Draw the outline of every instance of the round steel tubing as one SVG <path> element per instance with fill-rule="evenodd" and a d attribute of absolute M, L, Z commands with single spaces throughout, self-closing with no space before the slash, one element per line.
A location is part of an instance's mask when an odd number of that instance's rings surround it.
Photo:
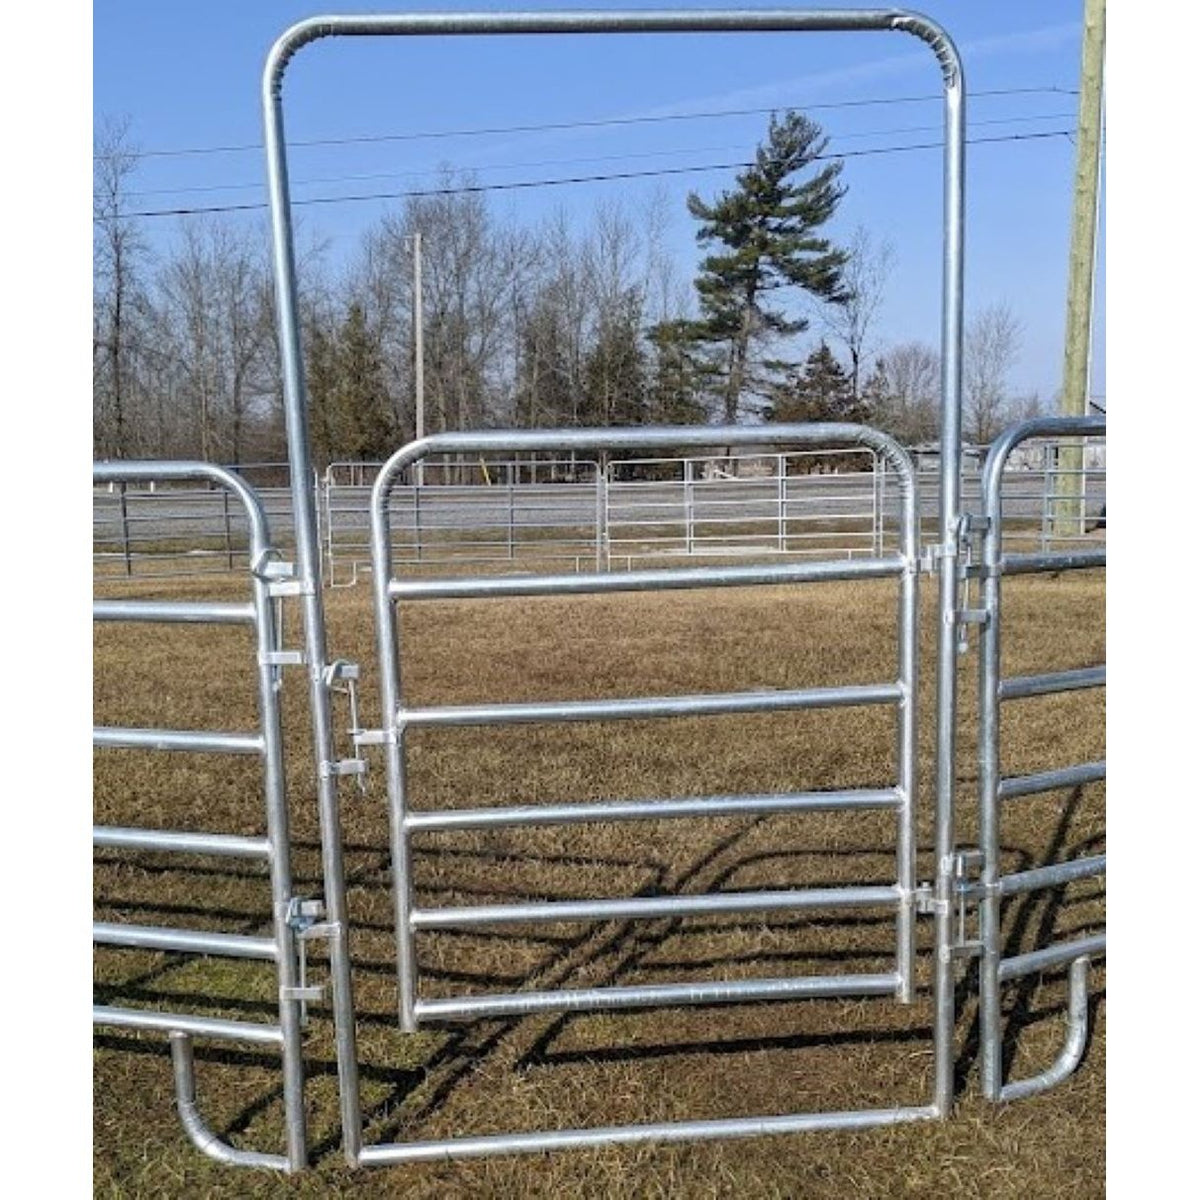
<path fill-rule="evenodd" d="M 94 727 L 93 732 L 93 745 L 98 747 L 143 749 L 235 754 L 261 754 L 265 748 L 262 735 L 185 730 L 142 729 L 109 727 Z"/>
<path fill-rule="evenodd" d="M 749 795 L 725 795 L 626 801 L 607 801 L 535 805 L 505 808 L 409 812 L 403 820 L 408 833 L 504 827 L 516 827 L 594 822 L 712 817 L 790 812 L 856 811 L 898 807 L 902 799 L 896 789 L 877 790 Z"/>
<path fill-rule="evenodd" d="M 278 947 L 273 939 L 202 931 L 96 922 L 93 926 L 93 939 L 95 944 L 131 948 L 151 949 L 275 961 L 279 956 Z"/>
<path fill-rule="evenodd" d="M 569 1149 L 582 1149 L 653 1142 L 672 1143 L 800 1133 L 822 1130 L 859 1130 L 939 1118 L 941 1112 L 934 1106 L 870 1110 L 687 1121 L 527 1133 L 500 1134 L 422 1142 L 383 1144 L 363 1147 L 359 1161 L 364 1165 L 385 1165 L 423 1161 L 449 1161 L 503 1154 L 540 1153 Z"/>
<path fill-rule="evenodd" d="M 997 792 L 1000 801 L 1062 788 L 1072 787 L 1105 780 L 1106 774 L 1106 763 L 1102 760 L 1020 776 L 1006 777 L 1000 780 Z"/>
<path fill-rule="evenodd" d="M 1071 882 L 1104 874 L 1106 870 L 1106 854 L 1060 863 L 1052 864 L 1000 877 L 998 884 L 1001 897 L 1011 896 L 1045 888 L 1060 886 Z"/>
<path fill-rule="evenodd" d="M 547 1012 L 586 1012 L 670 1006 L 733 1004 L 754 1001 L 895 995 L 900 979 L 894 974 L 721 981 L 703 983 L 612 987 L 425 999 L 416 1002 L 417 1018 L 423 1022 L 484 1019 L 507 1016 L 524 1016 Z"/>
<path fill-rule="evenodd" d="M 1060 1055 L 1052 1065 L 1037 1076 L 1009 1083 L 1000 1090 L 998 1097 L 989 1097 L 1006 1102 L 1021 1099 L 1049 1089 L 1067 1078 L 1079 1064 L 1086 1046 L 1088 1029 L 1088 1007 L 1087 976 L 1089 961 L 1085 956 L 1072 961 L 1069 976 L 1069 991 L 1066 1041 Z"/>
<path fill-rule="evenodd" d="M 424 709 L 401 709 L 396 716 L 396 725 L 408 727 L 436 727 L 679 717 L 757 713 L 893 703 L 903 699 L 903 689 L 896 683 L 757 692 L 710 694 L 563 702 L 453 706 Z"/>
<path fill-rule="evenodd" d="M 1069 942 L 1056 944 L 1036 951 L 1002 960 L 999 965 L 999 978 L 1001 982 L 1007 982 L 1026 975 L 1049 970 L 1074 961 L 1079 958 L 1093 958 L 1103 956 L 1106 952 L 1106 934 L 1099 934 Z"/>
<path fill-rule="evenodd" d="M 1006 576 L 1074 570 L 1094 569 L 1106 566 L 1106 550 L 1080 550 L 1050 553 L 1009 554 L 1004 556 L 999 565 L 999 572 Z"/>
<path fill-rule="evenodd" d="M 602 899 L 426 909 L 414 908 L 409 917 L 415 931 L 517 923 L 587 922 L 620 919 L 647 919 L 772 911 L 796 911 L 816 909 L 894 906 L 900 902 L 900 891 L 895 885 L 836 888 L 820 888 L 779 891 L 741 892 Z"/>
<path fill-rule="evenodd" d="M 237 1149 L 217 1137 L 200 1116 L 196 1100 L 194 1064 L 190 1035 L 180 1031 L 172 1031 L 170 1038 L 177 1107 L 182 1124 L 190 1140 L 204 1154 L 225 1164 L 287 1172 L 305 1164 L 294 1164 L 282 1156 Z"/>
<path fill-rule="evenodd" d="M 103 826 L 93 826 L 93 845 L 97 847 L 213 855 L 229 857 L 244 857 L 268 860 L 271 856 L 271 845 L 267 839 L 220 834 Z"/>
<path fill-rule="evenodd" d="M 1002 679 L 998 683 L 998 695 L 1001 700 L 1020 699 L 1075 690 L 1087 689 L 1106 686 L 1106 666 L 1097 666 L 1043 674 Z"/>
<path fill-rule="evenodd" d="M 245 510 L 252 555 L 260 553 L 269 543 L 265 514 L 254 493 L 240 476 L 214 464 L 198 461 L 172 461 L 149 460 L 137 461 L 102 462 L 93 464 L 93 483 L 124 482 L 152 482 L 203 479 L 216 484 L 237 496 Z"/>
<path fill-rule="evenodd" d="M 190 601 L 98 600 L 93 602 L 93 621 L 137 621 L 142 622 L 204 624 L 253 624 L 255 617 L 253 604 Z"/>
<path fill-rule="evenodd" d="M 144 1010 L 137 1010 L 93 1005 L 92 1014 L 93 1024 L 100 1027 L 121 1028 L 168 1033 L 178 1031 L 201 1037 L 209 1037 L 219 1040 L 279 1046 L 283 1044 L 283 1034 L 278 1026 Z"/>
<path fill-rule="evenodd" d="M 958 561 L 951 539 L 959 516 L 958 477 L 960 464 L 964 101 L 962 68 L 956 48 L 941 27 L 919 13 L 884 10 L 731 11 L 590 13 L 414 14 L 366 17 L 340 16 L 311 18 L 288 29 L 271 49 L 263 72 L 262 91 L 284 412 L 289 451 L 298 565 L 305 594 L 306 633 L 313 684 L 314 728 L 318 760 L 331 759 L 327 703 L 316 682 L 326 666 L 317 523 L 308 486 L 312 470 L 299 322 L 299 303 L 282 103 L 283 78 L 289 62 L 303 45 L 328 36 L 692 32 L 894 31 L 917 37 L 931 49 L 940 67 L 945 93 L 942 381 L 942 532 L 949 555 L 943 560 L 939 673 L 939 732 L 953 736 L 954 719 L 952 682 L 956 665 L 954 629 L 946 630 Z M 949 1106 L 952 1064 L 953 982 L 949 965 L 950 928 L 948 915 L 953 834 L 951 766 L 939 759 L 938 822 L 939 900 L 936 1044 L 937 1066 L 933 1109 L 920 1115 L 941 1115 Z M 351 991 L 343 937 L 331 945 L 345 1152 L 351 1165 L 358 1160 L 361 1144 Z M 344 879 L 333 784 L 323 779 L 319 796 L 327 898 L 336 929 L 345 922 Z M 383 629 L 390 550 L 386 523 L 372 533 L 372 551 L 379 627 Z M 393 807 L 392 832 L 403 843 L 404 788 L 395 788 L 394 739 L 389 747 L 389 794 Z M 389 729 L 400 696 L 388 696 L 390 670 L 385 668 L 384 723 Z M 381 662 L 394 662 L 395 634 L 380 632 Z M 393 843 L 395 873 L 407 869 L 406 849 Z M 397 886 L 397 911 L 402 916 L 407 879 Z M 401 948 L 400 976 L 403 995 L 408 950 Z M 378 482 L 372 496 L 375 508 L 380 494 Z M 676 439 L 674 446 L 702 444 Z"/>
<path fill-rule="evenodd" d="M 988 521 L 983 543 L 981 601 L 990 618 L 982 632 L 979 681 L 980 734 L 979 745 L 980 845 L 984 860 L 979 883 L 980 937 L 983 944 L 980 973 L 981 1076 L 984 1093 L 995 1100 L 1002 1092 L 1001 984 L 1006 977 L 1001 952 L 1001 896 L 1013 886 L 1000 875 L 1000 801 L 1104 777 L 1103 763 L 1007 779 L 1002 778 L 1000 759 L 1000 701 L 1045 694 L 1050 683 L 1065 685 L 1057 690 L 1095 679 L 1096 668 L 1001 680 L 1002 576 L 1051 569 L 1069 559 L 1103 560 L 1105 555 L 1003 555 L 1004 477 L 1009 458 L 1016 446 L 1031 437 L 1077 431 L 1080 418 L 1044 418 L 1011 427 L 993 443 L 980 476 L 981 507 Z M 1103 420 L 1090 422 L 1094 431 L 1103 432 Z"/>
<path fill-rule="evenodd" d="M 850 580 L 896 576 L 904 569 L 905 562 L 899 555 L 883 558 L 764 565 L 641 570 L 622 573 L 577 573 L 553 575 L 391 581 L 387 590 L 393 599 L 455 599 L 459 598 L 586 594 L 785 584 L 831 580 Z"/>

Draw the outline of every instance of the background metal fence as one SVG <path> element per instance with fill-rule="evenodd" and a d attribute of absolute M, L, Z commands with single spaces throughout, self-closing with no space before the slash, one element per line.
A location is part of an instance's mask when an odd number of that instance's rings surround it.
<path fill-rule="evenodd" d="M 881 553 L 895 545 L 898 511 L 895 478 L 875 454 L 862 447 L 781 453 L 748 453 L 721 457 L 494 459 L 434 459 L 422 464 L 422 480 L 397 483 L 390 508 L 394 566 L 413 572 L 459 566 L 503 571 L 628 570 L 654 560 L 684 557 L 727 558 L 756 554 L 850 558 Z M 97 574 L 147 578 L 245 570 L 249 535 L 244 516 L 224 490 L 205 486 L 116 482 L 93 490 L 93 563 Z M 1085 439 L 1082 468 L 1063 466 L 1062 439 L 1043 438 L 1024 444 L 1003 473 L 1005 536 L 1020 547 L 1044 550 L 1093 535 L 1107 511 L 1103 439 Z M 380 463 L 338 461 L 313 479 L 328 586 L 350 586 L 369 570 L 369 493 Z M 254 484 L 281 546 L 293 541 L 290 492 L 272 484 L 274 464 L 246 464 L 228 468 Z M 926 525 L 936 518 L 937 464 L 926 459 L 917 477 L 919 515 Z M 980 472 L 969 465 L 963 476 L 964 505 L 975 513 L 981 509 Z M 1065 496 L 1083 495 L 1082 516 Z"/>

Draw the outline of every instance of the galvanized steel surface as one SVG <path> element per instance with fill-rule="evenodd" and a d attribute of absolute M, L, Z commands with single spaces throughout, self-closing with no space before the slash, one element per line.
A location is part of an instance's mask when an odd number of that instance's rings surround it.
<path fill-rule="evenodd" d="M 1046 947 L 1023 957 L 1019 970 L 1001 956 L 1001 907 L 1004 897 L 1105 874 L 1106 858 L 1101 855 L 1005 875 L 1002 868 L 1000 831 L 1002 804 L 1030 795 L 1102 781 L 1106 775 L 1104 762 L 1074 764 L 1019 776 L 1004 776 L 1001 763 L 1001 704 L 1105 685 L 1105 667 L 1093 665 L 1034 676 L 1003 678 L 1001 672 L 1003 616 L 1002 583 L 1004 576 L 1104 566 L 1104 550 L 1006 556 L 1003 547 L 1003 478 L 1006 461 L 1020 444 L 1038 437 L 1097 437 L 1105 432 L 1104 418 L 1042 418 L 1008 428 L 994 443 L 984 467 L 984 525 L 981 549 L 981 599 L 984 615 L 978 683 L 980 718 L 979 759 L 979 811 L 982 866 L 978 889 L 981 950 L 980 977 L 981 1070 L 984 1093 L 993 1100 L 1018 1098 L 1049 1086 L 1074 1068 L 1086 1029 L 1086 970 L 1088 958 L 1104 952 L 1104 939 Z M 1052 967 L 1071 960 L 1069 1042 L 1057 1064 L 1036 1080 L 1005 1086 L 1002 1076 L 1001 984 L 1020 974 Z"/>
<path fill-rule="evenodd" d="M 1003 1100 L 1049 1087 L 1075 1068 L 1087 1037 L 1086 967 L 1105 947 L 1101 935 L 1000 959 L 999 906 L 1003 895 L 1056 886 L 1103 872 L 1104 856 L 1002 876 L 998 856 L 999 802 L 1039 790 L 1101 778 L 1104 764 L 1083 764 L 1004 779 L 998 764 L 999 702 L 1103 685 L 1103 668 L 1087 667 L 1002 680 L 998 672 L 1001 575 L 1092 567 L 1104 554 L 1042 537 L 1032 553 L 1005 556 L 1001 549 L 1003 465 L 1019 443 L 1038 437 L 1097 435 L 1103 422 L 1034 421 L 1006 434 L 993 449 L 981 479 L 989 528 L 981 566 L 967 563 L 961 437 L 964 85 L 958 55 L 946 34 L 926 17 L 895 10 L 677 11 L 673 12 L 459 13 L 320 17 L 301 22 L 281 37 L 267 58 L 262 90 L 295 556 L 289 589 L 301 606 L 320 826 L 324 911 L 344 1153 L 353 1165 L 833 1129 L 859 1129 L 946 1116 L 953 1100 L 955 905 L 978 901 L 981 924 L 982 1059 L 986 1094 Z M 936 544 L 921 555 L 918 481 L 910 458 L 892 439 L 870 428 L 838 424 L 459 432 L 420 438 L 384 463 L 371 489 L 369 543 L 380 674 L 382 728 L 374 732 L 387 766 L 400 1026 L 520 1014 L 832 996 L 912 997 L 916 909 L 933 913 L 934 1076 L 929 1105 L 456 1138 L 364 1147 L 338 783 L 346 772 L 333 747 L 331 697 L 338 667 L 329 660 L 322 589 L 335 567 L 331 491 L 324 492 L 325 546 L 309 441 L 282 102 L 282 78 L 293 55 L 307 43 L 330 36 L 812 31 L 901 31 L 925 41 L 937 58 L 945 88 L 944 237 L 942 262 L 941 413 Z M 889 577 L 898 580 L 896 678 L 882 683 L 753 693 L 410 708 L 403 702 L 396 606 L 421 599 L 585 594 Z M 268 938 L 100 924 L 98 942 L 265 957 L 276 961 L 281 994 L 278 1027 L 99 1006 L 96 1023 L 170 1032 L 180 1113 L 188 1135 L 204 1152 L 232 1164 L 295 1170 L 306 1162 L 298 968 L 278 701 L 279 647 L 266 571 L 273 554 L 263 505 L 235 474 L 202 464 L 100 464 L 95 480 L 119 488 L 115 557 L 130 575 L 139 559 L 127 485 L 202 480 L 220 489 L 221 544 L 209 550 L 214 561 L 234 563 L 243 529 L 254 597 L 252 605 L 97 600 L 94 619 L 252 625 L 256 632 L 261 732 L 250 734 L 175 730 L 99 729 L 98 746 L 260 754 L 264 765 L 268 828 L 266 838 L 115 828 L 95 832 L 97 846 L 267 858 L 271 869 L 274 933 Z M 419 558 L 422 527 L 459 528 L 464 498 L 447 494 L 436 518 L 436 483 L 413 489 L 402 477 L 434 455 L 589 453 L 761 447 L 818 447 L 833 442 L 858 444 L 871 458 L 870 520 L 862 556 L 761 566 L 633 569 L 611 575 L 614 529 L 650 529 L 681 516 L 685 551 L 704 553 L 698 524 L 742 521 L 758 491 L 718 480 L 710 491 L 685 464 L 678 495 L 597 475 L 583 504 L 592 517 L 572 572 L 442 581 L 395 578 L 396 505 L 411 504 Z M 412 809 L 405 780 L 408 727 L 716 715 L 860 704 L 895 707 L 896 785 L 815 793 L 618 800 L 434 812 Z M 895 884 L 850 886 L 431 908 L 413 902 L 411 836 L 426 831 L 789 811 L 858 811 L 893 808 L 897 819 Z M 881 906 L 896 912 L 895 971 L 887 974 L 674 983 L 453 997 L 418 997 L 416 931 L 515 922 L 592 921 L 827 907 Z M 236 1150 L 214 1138 L 196 1107 L 192 1036 L 276 1043 L 283 1053 L 287 1155 Z M 957 678 L 968 579 L 979 578 L 984 600 L 980 772 L 982 879 L 975 890 L 958 875 L 955 818 Z M 1009 978 L 1070 963 L 1069 1033 L 1061 1056 L 1040 1077 L 1001 1084 L 998 989 Z M 918 576 L 923 560 L 939 575 L 933 882 L 919 888 L 915 871 Z M 797 497 L 782 465 L 771 497 L 777 550 L 788 552 Z M 491 523 L 514 562 L 520 501 L 511 480 Z M 238 501 L 245 525 L 236 525 L 225 497 Z"/>

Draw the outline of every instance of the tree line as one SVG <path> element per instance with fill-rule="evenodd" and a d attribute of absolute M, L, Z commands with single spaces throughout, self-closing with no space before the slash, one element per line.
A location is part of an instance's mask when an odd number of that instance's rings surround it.
<path fill-rule="evenodd" d="M 308 237 L 298 265 L 311 432 L 316 462 L 381 459 L 416 434 L 414 246 L 421 246 L 421 340 L 425 431 L 779 420 L 857 421 L 876 425 L 911 445 L 936 438 L 940 367 L 937 351 L 921 342 L 883 345 L 877 326 L 891 271 L 893 249 L 860 227 L 839 247 L 825 231 L 845 193 L 841 162 L 825 160 L 827 142 L 818 126 L 799 112 L 773 117 L 752 162 L 721 195 L 687 198 L 704 256 L 694 281 L 683 280 L 665 246 L 668 215 L 661 203 L 635 215 L 616 203 L 599 208 L 582 232 L 562 214 L 534 228 L 503 221 L 469 182 L 447 170 L 441 194 L 410 198 L 371 227 L 343 270 L 333 273 L 319 239 Z M 154 256 L 139 221 L 127 215 L 138 159 L 126 126 L 109 123 L 97 134 L 94 182 L 94 448 L 97 458 L 193 457 L 232 464 L 286 458 L 273 291 L 265 229 L 185 217 L 170 251 Z M 1036 408 L 1036 399 L 1013 400 L 1007 379 L 1019 351 L 1020 326 L 1008 305 L 994 303 L 969 323 L 964 368 L 965 436 L 985 444 L 1008 422 Z"/>

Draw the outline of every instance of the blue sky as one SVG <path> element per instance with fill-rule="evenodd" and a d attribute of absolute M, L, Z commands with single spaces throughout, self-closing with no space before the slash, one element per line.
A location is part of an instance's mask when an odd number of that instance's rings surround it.
<path fill-rule="evenodd" d="M 879 329 L 881 341 L 938 340 L 941 158 L 936 150 L 894 150 L 940 139 L 939 75 L 929 52 L 914 40 L 895 34 L 844 34 L 332 40 L 304 49 L 287 73 L 288 140 L 344 139 L 340 145 L 295 146 L 290 162 L 296 200 L 434 187 L 439 166 L 473 171 L 483 184 L 501 184 L 734 163 L 747 158 L 767 127 L 766 109 L 798 106 L 820 121 L 845 159 L 847 194 L 831 232 L 844 238 L 859 224 L 894 243 L 895 264 Z M 946 26 L 964 58 L 968 89 L 968 138 L 1004 138 L 968 148 L 967 313 L 993 303 L 1009 303 L 1023 325 L 1021 355 L 1012 376 L 1013 390 L 1052 398 L 1060 381 L 1074 148 L 1081 31 L 1082 0 L 1020 0 L 983 4 L 930 0 L 919 8 Z M 202 5 L 131 0 L 96 0 L 93 11 L 93 117 L 127 117 L 144 158 L 135 183 L 137 207 L 146 211 L 256 204 L 263 201 L 261 150 L 214 147 L 253 147 L 261 141 L 260 76 L 267 49 L 289 23 L 319 11 L 372 11 L 356 4 L 209 1 Z M 729 169 L 491 193 L 498 217 L 534 223 L 557 211 L 584 225 L 600 203 L 618 201 L 636 218 L 656 198 L 669 217 L 668 244 L 688 278 L 698 255 L 684 201 L 689 189 L 710 197 L 733 181 Z M 303 227 L 328 242 L 333 262 L 353 251 L 362 232 L 399 200 L 298 206 Z M 1103 257 L 1101 252 L 1092 392 L 1104 394 Z M 179 217 L 155 217 L 145 222 L 159 246 L 176 235 Z M 260 212 L 222 217 L 262 229 Z M 409 9 L 475 9 L 481 4 L 416 4 Z M 525 3 L 526 10 L 562 6 Z"/>

